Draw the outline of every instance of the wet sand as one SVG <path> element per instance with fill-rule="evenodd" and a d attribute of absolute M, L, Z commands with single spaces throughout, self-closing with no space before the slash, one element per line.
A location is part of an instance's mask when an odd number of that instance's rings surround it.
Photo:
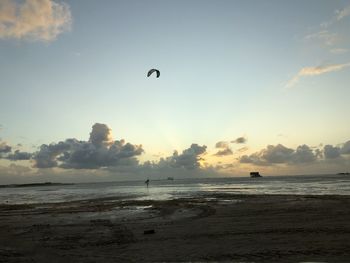
<path fill-rule="evenodd" d="M 304 196 L 282 195 L 213 195 L 166 201 L 129 200 L 125 201 L 112 198 L 51 204 L 19 205 L 0 205 L 0 262 L 156 262 L 215 262 L 219 261 L 232 262 L 350 262 L 350 196 Z M 153 232 L 153 234 L 144 234 L 144 231 Z"/>

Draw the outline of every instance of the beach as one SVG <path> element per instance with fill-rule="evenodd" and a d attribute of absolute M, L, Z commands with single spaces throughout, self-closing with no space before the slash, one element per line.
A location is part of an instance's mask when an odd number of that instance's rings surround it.
<path fill-rule="evenodd" d="M 350 262 L 350 195 L 257 195 L 213 193 L 205 195 L 167 200 L 150 200 L 124 199 L 113 197 L 54 203 L 20 204 L 0 204 L 0 262 L 218 262 Z"/>

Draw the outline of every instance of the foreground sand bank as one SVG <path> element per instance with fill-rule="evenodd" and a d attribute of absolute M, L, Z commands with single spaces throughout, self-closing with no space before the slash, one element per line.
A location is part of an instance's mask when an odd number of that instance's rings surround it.
<path fill-rule="evenodd" d="M 298 262 L 307 261 L 330 262 L 350 262 L 350 196 L 303 196 L 281 195 L 213 195 L 209 196 L 165 201 L 130 200 L 124 201 L 112 198 L 52 204 L 18 205 L 0 205 L 0 262 L 93 262 L 208 261 L 254 262 Z M 155 230 L 154 234 L 143 234 L 148 230 Z"/>

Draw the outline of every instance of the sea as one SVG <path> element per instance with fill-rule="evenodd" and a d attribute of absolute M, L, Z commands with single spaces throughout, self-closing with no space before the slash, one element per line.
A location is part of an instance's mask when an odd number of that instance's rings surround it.
<path fill-rule="evenodd" d="M 240 177 L 210 178 L 199 178 L 177 179 L 151 180 L 148 188 L 144 180 L 132 181 L 85 183 L 16 187 L 10 187 L 0 188 L 0 204 L 19 204 L 42 203 L 52 203 L 104 198 L 115 198 L 128 200 L 132 199 L 147 200 L 167 200 L 181 198 L 188 198 L 198 196 L 213 196 L 213 194 L 227 193 L 232 194 L 283 194 L 306 195 L 350 195 L 350 175 L 299 175 L 295 176 L 266 176 L 258 178 Z"/>

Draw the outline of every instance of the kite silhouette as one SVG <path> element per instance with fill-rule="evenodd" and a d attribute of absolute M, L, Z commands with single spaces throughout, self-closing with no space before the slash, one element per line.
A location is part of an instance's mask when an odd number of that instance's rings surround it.
<path fill-rule="evenodd" d="M 157 77 L 158 79 L 160 75 L 160 71 L 156 69 L 152 69 L 148 71 L 147 76 L 148 77 L 150 77 L 155 71 L 157 75 Z"/>

